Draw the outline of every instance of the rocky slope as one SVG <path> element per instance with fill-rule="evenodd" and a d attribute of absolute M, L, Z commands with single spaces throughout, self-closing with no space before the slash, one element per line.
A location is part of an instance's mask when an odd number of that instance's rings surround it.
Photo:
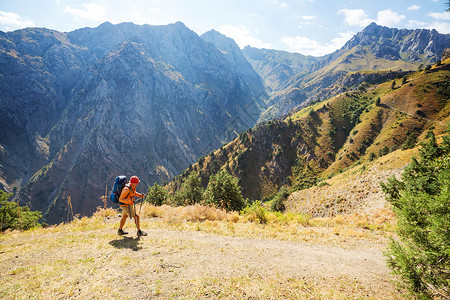
<path fill-rule="evenodd" d="M 322 102 L 317 103 L 281 119 L 261 124 L 242 134 L 235 140 L 196 163 L 168 186 L 173 191 L 180 187 L 182 180 L 194 170 L 201 176 L 203 185 L 207 185 L 209 176 L 223 169 L 240 178 L 240 182 L 244 197 L 251 199 L 270 199 L 285 184 L 293 191 L 306 189 L 340 173 L 351 167 L 362 164 L 363 168 L 371 168 L 371 161 L 398 149 L 414 147 L 410 140 L 423 138 L 427 130 L 432 130 L 438 135 L 444 133 L 450 120 L 449 94 L 450 60 L 446 59 L 441 65 L 432 66 L 431 70 L 408 74 L 405 81 L 398 79 L 399 72 L 354 73 L 335 85 L 364 82 L 363 88 L 351 89 Z M 323 215 L 327 217 L 329 212 L 323 209 L 318 210 L 317 205 L 327 205 L 331 207 L 340 199 L 322 195 L 311 199 L 317 201 L 326 199 L 331 203 L 307 203 L 313 211 L 300 211 L 318 216 Z M 357 201 L 349 198 L 349 202 L 342 201 L 342 206 L 355 206 Z M 405 151 L 398 155 L 403 160 L 411 157 L 411 152 Z M 295 201 L 291 204 L 292 210 L 298 211 L 301 203 Z M 363 186 L 361 181 L 359 188 Z"/>
<path fill-rule="evenodd" d="M 391 79 L 398 73 L 377 74 L 349 73 L 363 69 L 415 69 L 418 64 L 435 61 L 449 42 L 449 36 L 426 30 L 397 30 L 371 24 L 339 50 L 325 57 L 317 58 L 277 51 L 248 48 L 241 51 L 234 41 L 215 31 L 206 32 L 201 37 L 179 22 L 165 26 L 135 25 L 129 22 L 116 25 L 105 23 L 96 28 L 85 28 L 66 33 L 40 28 L 30 28 L 0 34 L 0 126 L 0 186 L 15 193 L 20 202 L 42 211 L 50 223 L 62 221 L 68 212 L 67 197 L 71 196 L 74 213 L 89 214 L 102 202 L 98 199 L 116 176 L 138 174 L 143 182 L 141 190 L 154 182 L 169 180 L 198 159 L 232 139 L 258 122 L 278 117 L 305 103 L 326 99 L 349 89 L 359 88 L 360 83 Z M 279 173 L 287 174 L 299 153 L 313 153 L 315 133 L 321 130 L 321 124 L 288 123 L 287 127 L 303 139 L 284 140 L 282 131 L 267 135 L 266 130 L 275 124 L 281 131 L 285 123 L 275 122 L 255 135 L 256 149 L 262 147 L 258 154 L 242 149 L 238 160 L 248 157 L 262 159 L 235 170 L 245 185 L 255 183 L 253 192 L 245 193 L 250 197 L 264 197 L 271 194 L 287 177 L 279 177 L 280 182 L 260 189 L 258 180 L 240 175 L 253 172 L 268 182 Z M 332 153 L 341 146 L 348 134 L 348 129 L 331 137 L 336 141 Z M 327 114 L 327 108 L 322 108 L 317 121 Z M 274 137 L 284 144 L 274 145 Z M 280 156 L 286 156 L 282 162 L 277 161 Z"/>
<path fill-rule="evenodd" d="M 444 51 L 450 44 L 450 34 L 441 34 L 434 30 L 421 29 L 413 30 L 389 28 L 372 23 L 352 38 L 340 49 L 328 55 L 321 57 L 306 57 L 299 55 L 287 54 L 282 51 L 248 48 L 244 49 L 243 52 L 261 76 L 265 82 L 271 82 L 276 87 L 270 86 L 272 93 L 269 102 L 270 109 L 262 115 L 261 121 L 266 121 L 285 114 L 295 107 L 317 100 L 321 91 L 333 85 L 338 80 L 350 73 L 366 70 L 404 71 L 417 69 L 420 64 L 432 64 L 440 59 Z"/>
<path fill-rule="evenodd" d="M 180 23 L 164 26 L 139 26 L 128 23 L 116 25 L 106 23 L 96 28 L 85 28 L 68 33 L 64 33 L 43 29 L 27 29 L 1 34 L 2 41 L 1 56 L 3 73 L 0 89 L 2 93 L 1 103 L 5 110 L 1 135 L 2 154 L 1 167 L 3 184 L 10 187 L 28 183 L 19 193 L 20 202 L 31 204 L 31 208 L 43 211 L 48 222 L 59 222 L 67 213 L 67 196 L 71 196 L 74 213 L 89 214 L 101 203 L 99 199 L 108 184 L 119 174 L 138 174 L 143 182 L 141 189 L 156 181 L 168 180 L 203 155 L 255 124 L 264 108 L 264 90 L 262 84 L 258 85 L 258 75 L 254 72 L 248 77 L 231 63 L 227 55 Z"/>

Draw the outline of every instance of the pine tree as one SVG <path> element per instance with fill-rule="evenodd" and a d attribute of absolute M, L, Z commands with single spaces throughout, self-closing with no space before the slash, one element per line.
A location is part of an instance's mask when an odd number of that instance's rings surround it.
<path fill-rule="evenodd" d="M 182 194 L 181 194 L 184 200 L 184 203 L 188 205 L 192 205 L 194 204 L 203 202 L 204 196 L 204 190 L 202 186 L 201 185 L 201 181 L 199 177 L 197 172 L 192 172 L 186 179 L 181 188 Z"/>
<path fill-rule="evenodd" d="M 289 194 L 289 192 L 288 190 L 284 185 L 275 196 L 272 202 L 271 207 L 272 210 L 281 212 L 285 210 L 285 208 L 284 201 L 288 198 Z"/>
<path fill-rule="evenodd" d="M 398 218 L 398 227 L 397 232 L 399 240 L 391 240 L 390 250 L 386 253 L 388 264 L 396 274 L 400 275 L 408 288 L 412 293 L 421 298 L 430 299 L 437 296 L 448 299 L 450 295 L 450 147 L 450 133 L 445 137 L 442 144 L 438 145 L 432 132 L 427 135 L 426 141 L 421 144 L 420 159 L 413 158 L 410 164 L 406 167 L 402 176 L 402 181 L 392 178 L 381 185 Z"/>
<path fill-rule="evenodd" d="M 408 78 L 405 74 L 402 79 L 402 85 L 406 84 L 407 82 Z"/>
<path fill-rule="evenodd" d="M 0 230 L 3 231 L 7 229 L 17 229 L 26 230 L 41 225 L 37 222 L 42 216 L 41 212 L 37 211 L 30 211 L 29 206 L 20 206 L 15 202 L 7 200 L 13 195 L 9 194 L 2 190 L 0 190 Z"/>
<path fill-rule="evenodd" d="M 166 202 L 168 198 L 168 194 L 166 190 L 156 182 L 155 182 L 153 186 L 149 187 L 146 199 L 146 201 L 156 206 L 160 206 Z"/>
<path fill-rule="evenodd" d="M 243 209 L 245 205 L 245 202 L 242 196 L 241 188 L 238 183 L 238 179 L 232 176 L 224 170 L 222 170 L 211 177 L 208 186 L 206 190 L 206 198 L 208 203 L 225 209 L 229 211 L 239 211 Z"/>

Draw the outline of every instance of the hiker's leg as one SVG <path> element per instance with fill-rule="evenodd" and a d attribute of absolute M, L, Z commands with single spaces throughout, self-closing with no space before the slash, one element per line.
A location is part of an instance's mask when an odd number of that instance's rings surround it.
<path fill-rule="evenodd" d="M 140 230 L 140 220 L 139 215 L 135 215 L 135 221 L 138 231 Z"/>
<path fill-rule="evenodd" d="M 120 225 L 119 229 L 123 229 L 124 226 L 127 218 L 128 216 L 128 215 L 124 213 L 123 212 L 122 217 L 120 221 Z"/>

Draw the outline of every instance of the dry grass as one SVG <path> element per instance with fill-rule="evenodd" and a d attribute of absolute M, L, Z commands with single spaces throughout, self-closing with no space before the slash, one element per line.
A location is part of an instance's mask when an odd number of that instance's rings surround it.
<path fill-rule="evenodd" d="M 255 276 L 243 276 L 227 278 L 202 278 L 185 282 L 187 290 L 175 293 L 175 297 L 209 298 L 240 299 L 244 298 L 249 299 L 331 299 L 378 299 L 381 295 L 374 295 L 357 280 L 353 278 L 341 277 L 331 281 L 326 278 L 320 278 L 312 280 L 305 278 L 301 279 L 289 277 L 287 274 L 279 274 L 276 276 L 267 277 Z M 402 299 L 401 295 L 395 295 L 386 293 L 382 299 Z"/>
<path fill-rule="evenodd" d="M 362 215 L 364 214 L 375 215 L 380 212 L 389 211 L 390 207 L 380 186 L 380 182 L 384 181 L 393 176 L 399 179 L 404 168 L 410 161 L 412 156 L 418 154 L 418 147 L 404 151 L 398 150 L 390 153 L 380 158 L 373 162 L 353 167 L 311 188 L 293 193 L 288 199 L 285 205 L 289 211 L 309 215 L 316 218 L 333 218 L 339 215 Z"/>
<path fill-rule="evenodd" d="M 387 210 L 372 215 L 360 214 L 311 219 L 301 214 L 271 212 L 261 206 L 242 214 L 199 205 L 185 207 L 155 206 L 146 203 L 141 208 L 142 227 L 151 233 L 142 240 L 129 237 L 118 237 L 115 233 L 120 217 L 116 210 L 99 208 L 93 217 L 76 219 L 68 224 L 61 224 L 47 228 L 38 228 L 24 232 L 10 231 L 0 236 L 0 273 L 2 277 L 0 299 L 81 299 L 92 298 L 111 299 L 124 298 L 133 299 L 157 297 L 167 299 L 229 298 L 288 299 L 400 299 L 401 295 L 388 280 L 381 277 L 368 285 L 366 279 L 341 275 L 332 277 L 317 270 L 313 274 L 306 272 L 301 276 L 277 268 L 278 253 L 284 246 L 274 251 L 264 249 L 274 240 L 273 247 L 284 241 L 290 241 L 286 245 L 295 249 L 304 245 L 324 245 L 317 248 L 333 252 L 337 249 L 381 249 L 386 245 L 386 236 L 390 236 L 391 213 Z M 230 239 L 225 236 L 246 238 L 252 249 L 240 244 L 243 239 Z M 257 209 L 266 216 L 264 224 L 253 212 Z M 248 257 L 262 260 L 249 267 Z M 126 226 L 130 231 L 135 225 L 128 220 Z M 230 272 L 227 268 L 229 260 L 235 261 L 229 266 Z M 197 231 L 215 235 L 205 235 Z M 290 264 L 285 262 L 285 269 Z"/>

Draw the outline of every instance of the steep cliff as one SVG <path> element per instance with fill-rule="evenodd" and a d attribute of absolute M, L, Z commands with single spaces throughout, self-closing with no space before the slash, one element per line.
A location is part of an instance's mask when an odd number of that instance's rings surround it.
<path fill-rule="evenodd" d="M 105 23 L 96 28 L 85 28 L 68 33 L 64 33 L 43 29 L 28 29 L 2 34 L 1 57 L 4 69 L 0 87 L 3 94 L 2 100 L 5 110 L 0 139 L 2 148 L 1 168 L 4 185 L 20 187 L 28 183 L 19 193 L 19 200 L 43 212 L 50 223 L 61 221 L 67 214 L 67 196 L 71 196 L 74 213 L 89 214 L 100 204 L 99 197 L 105 192 L 105 186 L 120 174 L 136 174 L 141 176 L 143 189 L 154 182 L 168 180 L 202 156 L 236 136 L 236 132 L 240 132 L 254 125 L 265 108 L 263 84 L 257 85 L 258 75 L 254 72 L 248 77 L 225 54 L 180 23 L 163 26 L 139 26 L 129 23 L 115 25 Z"/>

